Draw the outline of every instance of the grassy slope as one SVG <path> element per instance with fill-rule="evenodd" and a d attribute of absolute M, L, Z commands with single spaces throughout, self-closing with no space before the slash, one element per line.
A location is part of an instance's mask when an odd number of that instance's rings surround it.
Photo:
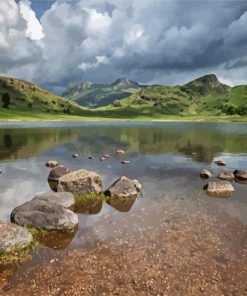
<path fill-rule="evenodd" d="M 72 114 L 79 114 L 83 108 L 79 106 L 75 103 L 61 97 L 55 95 L 44 89 L 43 89 L 36 85 L 26 81 L 20 80 L 15 79 L 7 77 L 0 77 L 0 100 L 5 92 L 10 95 L 10 102 L 9 109 L 14 112 L 15 111 L 25 111 L 33 113 L 40 112 L 57 114 L 61 114 L 68 111 Z M 8 113 L 9 110 L 5 110 L 0 108 L 2 114 L 4 113 Z M 1 103 L 1 108 L 2 106 L 2 100 Z"/>
<path fill-rule="evenodd" d="M 59 120 L 63 121 L 72 120 L 148 120 L 192 120 L 221 121 L 229 120 L 246 121 L 246 116 L 240 116 L 236 113 L 229 117 L 226 111 L 227 106 L 233 106 L 234 108 L 247 107 L 247 86 L 238 86 L 233 88 L 221 89 L 222 85 L 218 86 L 216 81 L 216 86 L 204 86 L 201 81 L 195 80 L 187 85 L 187 91 L 184 87 L 178 86 L 152 86 L 146 87 L 141 91 L 121 100 L 123 106 L 117 108 L 110 105 L 92 110 L 80 107 L 72 102 L 52 94 L 30 83 L 24 81 L 16 80 L 11 81 L 11 78 L 0 78 L 0 84 L 6 82 L 6 87 L 0 87 L 0 94 L 8 91 L 11 96 L 11 103 L 10 110 L 0 108 L 0 120 Z M 62 113 L 69 107 L 72 114 L 77 116 L 66 115 Z M 32 109 L 27 106 L 30 101 L 32 104 Z"/>

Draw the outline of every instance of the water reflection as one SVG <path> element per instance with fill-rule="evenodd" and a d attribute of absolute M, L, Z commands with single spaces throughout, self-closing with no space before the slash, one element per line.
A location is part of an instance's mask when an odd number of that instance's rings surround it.
<path fill-rule="evenodd" d="M 136 197 L 122 198 L 111 197 L 107 199 L 107 203 L 113 207 L 115 209 L 120 212 L 126 212 L 130 211 L 130 210 L 135 202 L 136 201 Z"/>
<path fill-rule="evenodd" d="M 88 201 L 81 202 L 76 205 L 75 210 L 76 213 L 84 214 L 89 215 L 93 215 L 97 214 L 101 211 L 102 207 L 102 201 L 100 200 L 86 200 Z"/>

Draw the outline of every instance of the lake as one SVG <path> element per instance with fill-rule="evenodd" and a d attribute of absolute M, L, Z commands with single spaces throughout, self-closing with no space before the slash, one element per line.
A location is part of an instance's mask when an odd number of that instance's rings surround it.
<path fill-rule="evenodd" d="M 215 198 L 207 196 L 203 190 L 203 186 L 209 181 L 200 179 L 199 174 L 202 169 L 209 169 L 213 175 L 212 180 L 217 180 L 217 175 L 224 170 L 247 169 L 247 123 L 174 123 L 170 122 L 136 123 L 63 123 L 0 123 L 0 168 L 3 172 L 0 176 L 0 219 L 9 220 L 12 209 L 34 197 L 38 193 L 50 191 L 47 180 L 49 170 L 44 164 L 49 160 L 55 160 L 73 170 L 82 168 L 94 171 L 101 175 L 103 179 L 104 190 L 119 177 L 124 176 L 139 180 L 143 188 L 142 196 L 128 203 L 117 202 L 110 204 L 88 204 L 79 215 L 79 226 L 77 232 L 69 237 L 64 237 L 60 240 L 54 239 L 44 242 L 44 247 L 37 252 L 31 262 L 24 264 L 22 271 L 61 250 L 85 249 L 90 250 L 95 243 L 116 241 L 127 235 L 138 235 L 150 227 L 156 230 L 162 227 L 160 220 L 165 218 L 170 223 L 175 223 L 183 218 L 181 213 L 185 210 L 188 221 L 196 215 L 210 221 L 217 219 L 217 223 L 225 225 L 231 221 L 235 226 L 224 229 L 228 236 L 233 230 L 237 223 L 242 238 L 234 246 L 233 254 L 237 250 L 246 251 L 247 241 L 246 236 L 247 214 L 247 185 L 232 182 L 236 191 L 230 198 Z M 219 159 L 226 161 L 227 165 L 223 168 L 216 165 L 214 161 Z M 127 152 L 121 157 L 115 154 L 116 149 L 122 149 Z M 102 154 L 109 154 L 110 158 L 104 161 L 98 160 Z M 121 160 L 129 160 L 130 164 L 122 165 Z M 79 158 L 72 158 L 73 153 L 79 153 Z M 93 160 L 87 157 L 93 155 Z"/>

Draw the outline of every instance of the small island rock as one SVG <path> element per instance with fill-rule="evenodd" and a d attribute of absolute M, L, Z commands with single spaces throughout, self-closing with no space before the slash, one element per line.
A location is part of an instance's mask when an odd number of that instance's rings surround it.
<path fill-rule="evenodd" d="M 57 167 L 59 164 L 58 162 L 54 160 L 49 160 L 51 161 L 47 161 L 45 165 L 47 166 L 45 167 L 53 168 Z"/>
<path fill-rule="evenodd" d="M 74 158 L 78 158 L 79 156 L 80 155 L 76 153 L 71 156 Z"/>
<path fill-rule="evenodd" d="M 226 164 L 226 162 L 222 160 L 218 160 L 214 161 L 215 164 L 219 166 L 225 166 Z"/>
<path fill-rule="evenodd" d="M 232 181 L 234 180 L 234 176 L 233 172 L 225 171 L 220 173 L 219 172 L 218 178 L 224 180 L 228 181 Z"/>
<path fill-rule="evenodd" d="M 205 169 L 204 169 L 200 172 L 200 176 L 202 179 L 206 179 L 212 177 L 212 173 L 209 171 Z"/>
<path fill-rule="evenodd" d="M 71 172 L 69 169 L 62 165 L 59 165 L 51 170 L 49 175 L 48 178 L 48 182 L 50 187 L 53 191 L 57 191 L 58 179 L 62 176 L 67 174 Z"/>
<path fill-rule="evenodd" d="M 104 193 L 106 196 L 115 197 L 126 198 L 130 197 L 134 198 L 137 197 L 139 191 L 141 186 L 137 180 L 132 180 L 124 176 L 122 176 L 113 183 Z"/>
<path fill-rule="evenodd" d="M 119 150 L 116 150 L 116 154 L 121 155 L 125 154 L 125 151 L 121 149 L 117 149 Z"/>
<path fill-rule="evenodd" d="M 207 194 L 211 196 L 222 197 L 227 197 L 231 195 L 234 191 L 234 187 L 233 186 L 230 182 L 226 181 L 221 181 L 217 182 L 210 182 L 203 188 L 207 190 Z"/>
<path fill-rule="evenodd" d="M 247 170 L 235 170 L 233 173 L 235 177 L 235 181 L 239 183 L 246 184 L 247 184 Z"/>

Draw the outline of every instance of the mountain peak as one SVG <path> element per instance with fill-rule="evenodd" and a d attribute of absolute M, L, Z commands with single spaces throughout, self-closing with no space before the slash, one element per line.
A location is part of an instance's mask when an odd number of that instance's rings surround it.
<path fill-rule="evenodd" d="M 189 92 L 193 91 L 201 94 L 202 95 L 206 95 L 211 92 L 214 91 L 216 91 L 222 93 L 226 92 L 230 87 L 227 85 L 223 84 L 220 82 L 215 74 L 209 74 L 198 78 L 186 84 L 181 88 L 183 88 L 188 92 Z"/>
<path fill-rule="evenodd" d="M 110 85 L 113 87 L 120 89 L 136 88 L 140 88 L 140 85 L 138 83 L 128 79 L 127 77 L 122 77 L 117 79 Z"/>

